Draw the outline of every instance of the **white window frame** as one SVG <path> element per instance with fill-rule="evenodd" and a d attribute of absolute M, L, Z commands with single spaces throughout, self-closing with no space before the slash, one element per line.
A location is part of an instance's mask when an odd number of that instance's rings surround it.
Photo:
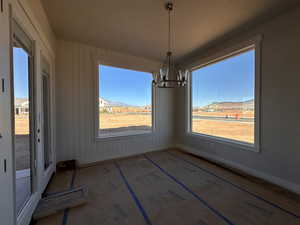
<path fill-rule="evenodd" d="M 262 35 L 258 35 L 253 38 L 249 40 L 240 43 L 230 48 L 225 49 L 219 52 L 201 60 L 189 66 L 190 75 L 188 79 L 188 85 L 186 89 L 187 103 L 186 110 L 187 108 L 187 122 L 186 131 L 188 136 L 192 136 L 201 139 L 210 143 L 216 143 L 228 145 L 235 148 L 239 149 L 248 150 L 256 152 L 260 152 L 261 144 L 261 119 L 260 121 L 261 113 L 261 52 Z M 237 55 L 252 49 L 256 50 L 255 51 L 255 84 L 254 91 L 255 111 L 254 134 L 254 144 L 248 143 L 227 138 L 220 137 L 198 133 L 192 131 L 192 82 L 191 75 L 192 77 L 192 72 L 201 68 Z"/>
<path fill-rule="evenodd" d="M 155 123 L 156 113 L 156 98 L 157 92 L 156 88 L 151 85 L 151 108 L 152 106 L 151 115 L 151 130 L 149 131 L 140 131 L 134 132 L 131 134 L 119 134 L 103 135 L 99 135 L 99 129 L 100 131 L 99 122 L 99 113 L 100 115 L 99 106 L 99 99 L 100 95 L 99 86 L 99 78 L 100 76 L 99 71 L 100 73 L 99 68 L 101 65 L 106 66 L 116 67 L 116 68 L 133 70 L 139 72 L 144 72 L 149 73 L 150 77 L 152 74 L 152 72 L 144 71 L 120 66 L 116 66 L 111 64 L 103 63 L 98 61 L 96 64 L 95 83 L 95 105 L 94 127 L 95 129 L 94 131 L 95 141 L 101 141 L 105 140 L 110 141 L 111 139 L 115 140 L 116 139 L 124 139 L 133 138 L 137 136 L 150 136 L 155 132 L 156 128 L 156 121 Z"/>

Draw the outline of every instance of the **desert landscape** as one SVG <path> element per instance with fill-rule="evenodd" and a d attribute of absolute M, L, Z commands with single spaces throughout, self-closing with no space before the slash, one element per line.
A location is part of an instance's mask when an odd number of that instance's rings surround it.
<path fill-rule="evenodd" d="M 99 122 L 99 135 L 106 134 L 125 134 L 123 135 L 129 134 L 133 132 L 139 131 L 144 132 L 151 131 L 152 127 L 152 119 L 151 108 L 147 107 L 130 107 L 126 106 L 122 107 L 119 106 L 115 107 L 110 107 L 109 110 L 107 108 L 101 109 L 100 107 Z"/>
<path fill-rule="evenodd" d="M 207 119 L 203 119 L 193 118 L 192 123 L 192 131 L 196 133 L 199 133 L 214 136 L 225 138 L 232 139 L 239 141 L 250 143 L 254 143 L 254 122 L 247 122 L 230 120 L 224 116 L 224 120 L 214 120 L 214 116 L 210 116 L 213 118 Z"/>
<path fill-rule="evenodd" d="M 254 143 L 254 101 L 240 102 L 225 102 L 213 103 L 203 107 L 193 108 L 192 115 L 192 132 L 214 136 L 231 139 L 248 143 Z M 117 106 L 110 106 L 109 104 L 99 107 L 100 112 L 99 115 L 99 135 L 113 135 L 118 134 L 122 135 L 131 134 L 138 131 L 144 132 L 151 131 L 152 127 L 152 119 L 151 106 L 144 106 L 142 107 L 123 105 L 119 102 Z M 16 151 L 17 169 L 24 169 L 29 167 L 30 158 L 29 149 L 29 119 L 28 114 L 15 114 Z"/>
<path fill-rule="evenodd" d="M 254 100 L 249 100 L 242 102 L 218 102 L 212 103 L 206 106 L 193 108 L 192 117 L 192 132 L 199 133 L 214 136 L 231 139 L 248 143 L 254 143 Z"/>
<path fill-rule="evenodd" d="M 23 114 L 19 115 L 15 115 L 15 150 L 16 166 L 16 170 L 22 170 L 30 168 L 30 150 L 29 145 L 30 147 L 29 130 L 29 114 Z"/>

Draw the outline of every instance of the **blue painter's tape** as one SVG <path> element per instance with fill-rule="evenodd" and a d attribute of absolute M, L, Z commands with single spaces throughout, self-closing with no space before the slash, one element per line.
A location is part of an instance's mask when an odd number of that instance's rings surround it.
<path fill-rule="evenodd" d="M 265 199 L 260 196 L 249 191 L 236 184 L 235 184 L 228 180 L 222 177 L 221 177 L 214 173 L 208 170 L 201 167 L 194 163 L 180 157 L 172 153 L 168 152 L 168 154 L 169 154 L 175 158 L 177 158 L 198 168 L 203 171 L 216 177 L 240 190 L 247 193 L 252 196 L 282 211 L 286 213 L 299 219 L 300 219 L 300 216 L 290 211 L 285 209 L 278 205 Z"/>
<path fill-rule="evenodd" d="M 170 178 L 178 184 L 184 189 L 191 194 L 197 199 L 204 205 L 208 208 L 215 214 L 223 220 L 228 224 L 231 225 L 235 225 L 234 223 L 230 221 L 230 220 L 215 209 L 211 206 L 203 199 L 197 194 L 195 193 L 190 189 L 183 183 L 176 178 L 161 167 L 155 162 L 151 159 L 148 156 L 144 155 L 146 159 L 147 159 L 160 170 Z"/>
<path fill-rule="evenodd" d="M 135 202 L 138 208 L 143 216 L 145 220 L 146 224 L 151 225 L 152 225 L 151 221 L 148 216 L 142 205 L 138 199 L 135 193 L 132 188 L 128 182 L 119 165 L 115 161 L 115 165 L 119 171 L 120 174 L 123 180 L 126 185 L 128 190 Z"/>

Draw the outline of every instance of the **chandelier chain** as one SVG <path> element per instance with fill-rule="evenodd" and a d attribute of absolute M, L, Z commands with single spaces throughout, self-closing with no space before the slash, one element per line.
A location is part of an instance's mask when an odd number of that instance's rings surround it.
<path fill-rule="evenodd" d="M 175 51 L 175 18 L 174 20 L 175 14 L 173 8 L 174 5 L 173 2 L 168 2 L 168 3 L 164 5 L 168 12 L 168 51 L 166 56 L 166 60 L 163 64 L 161 69 L 160 69 L 159 73 L 154 73 L 153 76 L 153 86 L 161 88 L 168 88 L 185 87 L 187 82 L 188 71 L 184 69 L 179 71 L 176 67 L 173 56 L 174 52 L 171 50 Z"/>

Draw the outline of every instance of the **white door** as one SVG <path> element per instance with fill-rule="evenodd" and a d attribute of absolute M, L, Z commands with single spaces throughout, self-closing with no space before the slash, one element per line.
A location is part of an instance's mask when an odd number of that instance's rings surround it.
<path fill-rule="evenodd" d="M 43 164 L 42 168 L 43 172 L 42 185 L 43 190 L 48 183 L 55 168 L 53 149 L 52 142 L 53 144 L 52 134 L 51 103 L 51 75 L 50 64 L 43 55 L 41 58 L 41 72 L 40 76 L 41 96 L 41 110 L 40 108 L 41 114 L 41 134 L 43 158 Z"/>
<path fill-rule="evenodd" d="M 36 125 L 35 92 L 36 92 L 34 74 L 34 47 L 33 42 L 19 24 L 14 20 L 12 20 L 12 56 L 12 93 L 14 109 L 12 114 L 13 128 L 13 141 L 15 165 L 16 202 L 16 213 L 19 216 L 36 191 L 36 143 L 35 129 Z"/>
<path fill-rule="evenodd" d="M 8 1 L 0 0 L 0 28 L 1 32 L 0 39 L 0 185 L 0 211 L 1 225 L 14 225 L 16 220 L 14 202 L 15 202 L 14 185 L 15 174 L 14 173 L 14 161 L 12 140 L 11 107 L 11 86 L 10 75 L 11 71 L 10 68 L 11 64 L 10 57 L 10 42 L 9 19 L 9 14 Z"/>

